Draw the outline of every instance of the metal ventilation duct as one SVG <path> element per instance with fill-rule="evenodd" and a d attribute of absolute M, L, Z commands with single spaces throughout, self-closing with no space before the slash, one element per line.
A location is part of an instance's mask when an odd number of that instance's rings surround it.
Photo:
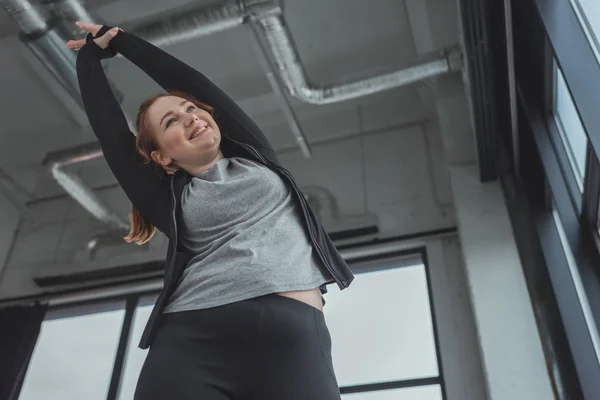
<path fill-rule="evenodd" d="M 132 28 L 131 33 L 144 39 L 157 46 L 161 47 L 179 43 L 203 36 L 207 36 L 239 26 L 247 22 L 250 18 L 259 19 L 274 14 L 281 14 L 280 0 L 224 0 L 219 3 L 192 10 L 185 10 L 164 19 L 160 19 Z"/>
<path fill-rule="evenodd" d="M 59 25 L 50 24 L 51 17 L 46 10 L 27 0 L 1 0 L 0 5 L 14 19 L 21 31 L 21 39 L 72 97 L 81 105 L 81 99 L 76 70 L 76 53 L 65 47 L 65 43 L 70 37 L 70 32 Z M 57 160 L 49 162 L 51 173 L 58 183 L 77 201 L 90 213 L 113 228 L 126 229 L 128 225 L 124 222 L 81 181 L 80 177 L 62 168 L 67 165 L 100 156 L 101 152 L 87 152 L 82 156 L 80 151 Z M 62 0 L 57 4 L 65 8 L 74 8 L 68 15 L 75 18 L 87 15 L 82 7 L 77 8 L 78 1 L 74 0 Z M 116 92 L 118 99 L 123 98 Z"/>
<path fill-rule="evenodd" d="M 337 86 L 318 88 L 310 85 L 305 73 L 292 38 L 282 15 L 272 15 L 255 19 L 263 32 L 282 78 L 291 94 L 301 100 L 309 103 L 323 105 L 352 99 L 399 87 L 461 69 L 462 65 L 461 54 L 457 51 L 450 51 L 443 57 L 437 60 L 366 79 Z"/>
<path fill-rule="evenodd" d="M 105 223 L 114 230 L 124 231 L 128 231 L 129 225 L 124 221 L 107 205 L 99 199 L 95 192 L 84 183 L 78 175 L 70 172 L 64 168 L 70 165 L 83 162 L 102 157 L 102 152 L 99 143 L 92 143 L 69 149 L 59 151 L 48 155 L 43 164 L 48 167 L 53 177 L 70 195 L 74 199 L 78 202 L 91 214 L 101 221 Z"/>

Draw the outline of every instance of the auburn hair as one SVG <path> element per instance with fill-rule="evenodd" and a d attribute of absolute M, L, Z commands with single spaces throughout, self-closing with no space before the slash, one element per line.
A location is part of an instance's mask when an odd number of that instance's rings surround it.
<path fill-rule="evenodd" d="M 147 99 L 140 105 L 136 119 L 136 151 L 141 155 L 143 163 L 147 165 L 154 162 L 151 156 L 153 151 L 158 150 L 158 146 L 155 137 L 151 131 L 146 117 L 149 109 L 157 100 L 164 97 L 173 96 L 179 97 L 188 100 L 196 106 L 212 114 L 213 108 L 199 101 L 192 96 L 184 92 L 176 91 L 171 91 L 166 93 L 155 95 Z M 124 239 L 129 243 L 134 242 L 139 245 L 146 243 L 153 237 L 156 231 L 156 227 L 146 220 L 135 206 L 133 206 L 129 215 L 130 228 L 130 232 Z M 173 164 L 168 167 L 176 170 L 177 166 Z"/>

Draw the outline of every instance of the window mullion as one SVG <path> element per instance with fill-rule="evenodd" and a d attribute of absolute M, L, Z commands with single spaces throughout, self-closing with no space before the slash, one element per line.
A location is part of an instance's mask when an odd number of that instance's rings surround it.
<path fill-rule="evenodd" d="M 584 194 L 583 197 L 583 211 L 582 216 L 585 224 L 593 228 L 594 231 L 597 230 L 598 210 L 598 204 L 600 196 L 600 162 L 598 158 L 590 147 L 588 147 Z"/>
<path fill-rule="evenodd" d="M 130 339 L 133 321 L 138 302 L 138 297 L 131 297 L 127 299 L 126 306 L 126 311 L 120 337 L 114 364 L 109 388 L 107 396 L 107 400 L 117 400 L 122 378 L 125 358 Z"/>

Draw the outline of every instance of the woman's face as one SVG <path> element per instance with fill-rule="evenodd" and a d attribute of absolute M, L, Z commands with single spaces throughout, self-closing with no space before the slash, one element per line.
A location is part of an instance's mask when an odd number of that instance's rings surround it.
<path fill-rule="evenodd" d="M 218 156 L 221 137 L 219 129 L 210 113 L 198 107 L 186 99 L 174 96 L 166 96 L 156 100 L 148 110 L 146 117 L 150 130 L 154 137 L 158 146 L 158 150 L 151 153 L 153 160 L 166 167 L 173 162 L 180 167 L 187 170 L 210 164 Z"/>

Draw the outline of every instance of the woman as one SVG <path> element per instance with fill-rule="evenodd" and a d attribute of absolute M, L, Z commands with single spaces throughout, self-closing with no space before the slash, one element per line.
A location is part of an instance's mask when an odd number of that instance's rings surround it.
<path fill-rule="evenodd" d="M 331 359 L 331 341 L 322 311 L 321 291 L 325 292 L 325 284 L 336 282 L 342 290 L 353 280 L 352 273 L 333 245 L 288 171 L 282 167 L 264 134 L 236 104 L 201 73 L 139 38 L 115 28 L 77 23 L 88 35 L 86 39 L 67 43 L 68 47 L 78 50 L 77 69 L 82 97 L 89 120 L 111 169 L 132 203 L 130 242 L 145 243 L 158 228 L 169 240 L 163 287 L 143 334 L 140 347 L 150 349 L 140 375 L 135 399 L 271 400 L 327 400 L 340 398 Z M 119 53 L 136 64 L 168 92 L 145 101 L 140 108 L 137 119 L 137 137 L 131 134 L 124 116 L 110 89 L 100 61 Z"/>

